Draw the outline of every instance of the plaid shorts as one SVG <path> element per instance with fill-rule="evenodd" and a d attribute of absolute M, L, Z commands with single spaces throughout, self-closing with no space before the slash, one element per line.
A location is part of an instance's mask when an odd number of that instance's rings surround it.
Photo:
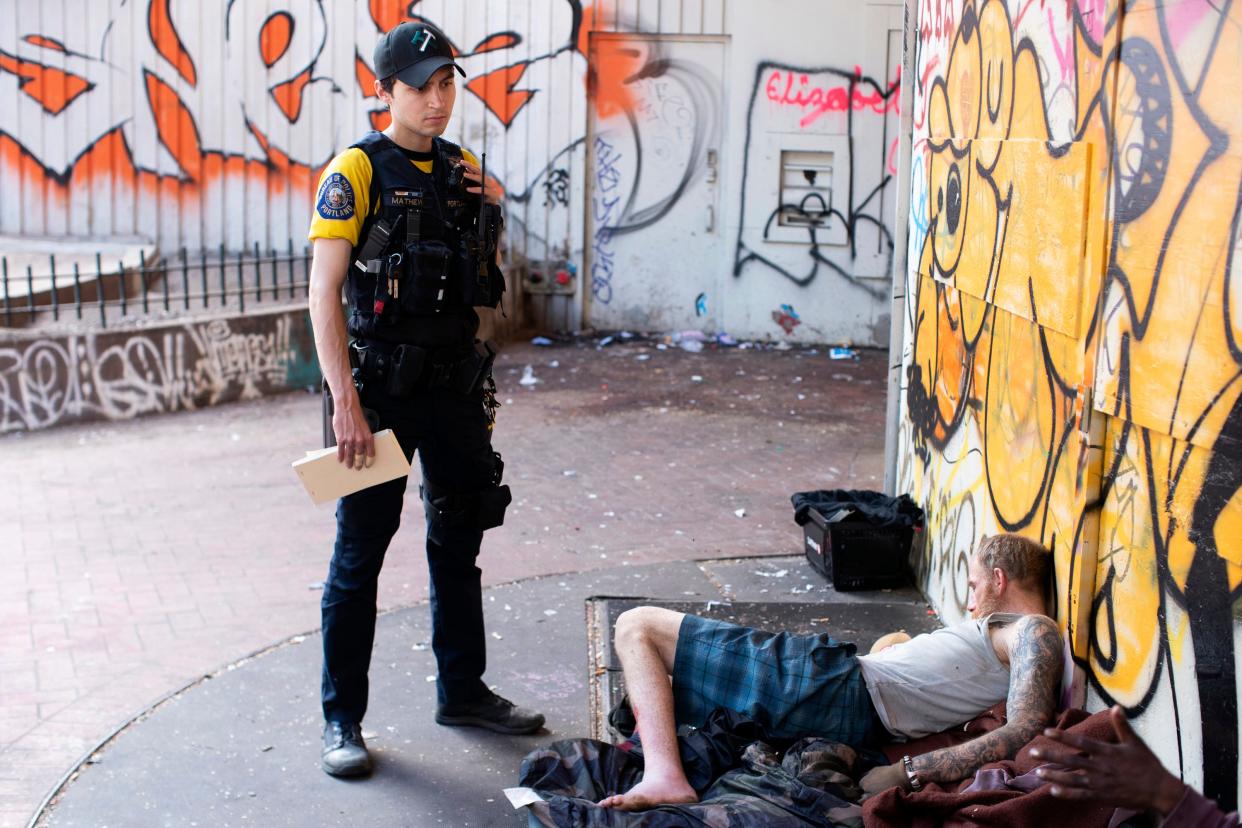
<path fill-rule="evenodd" d="M 673 670 L 673 688 L 676 722 L 700 727 L 714 708 L 723 707 L 743 713 L 763 725 L 772 737 L 791 739 L 814 735 L 857 746 L 884 735 L 856 658 L 854 644 L 835 641 L 828 634 L 804 635 L 765 632 L 687 614 L 680 625 Z"/>

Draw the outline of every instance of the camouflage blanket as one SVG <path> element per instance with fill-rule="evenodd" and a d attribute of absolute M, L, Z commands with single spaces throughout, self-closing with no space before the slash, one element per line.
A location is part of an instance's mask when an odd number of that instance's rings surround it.
<path fill-rule="evenodd" d="M 642 776 L 642 757 L 601 741 L 586 739 L 559 741 L 529 754 L 522 763 L 519 784 L 536 792 L 539 798 L 526 806 L 530 825 L 569 828 L 766 828 L 773 826 L 839 826 L 863 828 L 861 807 L 853 802 L 862 794 L 854 782 L 858 758 L 854 750 L 839 743 L 814 738 L 799 740 L 782 754 L 763 742 L 752 742 L 743 749 L 733 766 L 708 783 L 697 804 L 664 806 L 641 812 L 622 812 L 600 808 L 595 804 L 604 797 L 630 789 Z"/>

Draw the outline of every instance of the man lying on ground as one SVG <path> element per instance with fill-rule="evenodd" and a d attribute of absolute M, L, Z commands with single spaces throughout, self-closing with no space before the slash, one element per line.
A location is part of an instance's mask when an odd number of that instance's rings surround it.
<path fill-rule="evenodd" d="M 916 790 L 924 783 L 963 779 L 985 763 L 1010 757 L 1052 721 L 1062 669 L 1062 640 L 1055 622 L 1044 614 L 1051 554 L 1039 544 L 1014 534 L 984 538 L 968 564 L 970 620 L 864 656 L 856 656 L 854 645 L 839 642 L 826 635 L 773 634 L 655 607 L 634 608 L 618 617 L 614 638 L 641 738 L 645 765 L 642 781 L 627 792 L 602 799 L 600 805 L 627 811 L 698 800 L 681 766 L 676 737 L 676 722 L 699 725 L 715 707 L 727 707 L 754 718 L 775 738 L 823 737 L 856 746 L 925 736 L 972 719 L 1001 701 L 1007 701 L 1007 724 L 971 741 L 873 769 L 860 782 L 868 795 L 897 785 Z"/>

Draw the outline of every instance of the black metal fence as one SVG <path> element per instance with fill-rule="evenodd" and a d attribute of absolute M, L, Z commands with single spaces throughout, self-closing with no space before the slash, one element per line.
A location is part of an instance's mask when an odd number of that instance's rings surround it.
<path fill-rule="evenodd" d="M 102 328 L 123 319 L 158 314 L 171 315 L 231 308 L 239 312 L 263 303 L 288 303 L 305 297 L 309 278 L 310 246 L 296 250 L 291 239 L 285 252 L 261 251 L 257 243 L 249 250 L 227 251 L 223 246 L 216 251 L 180 249 L 175 255 L 159 257 L 149 262 L 141 252 L 137 265 L 109 264 L 100 252 L 95 254 L 93 269 L 83 269 L 80 256 L 73 258 L 71 267 L 49 255 L 47 271 L 36 275 L 34 265 L 25 265 L 23 273 L 12 273 L 8 256 L 0 258 L 0 320 L 6 328 L 67 319 L 96 320 Z"/>

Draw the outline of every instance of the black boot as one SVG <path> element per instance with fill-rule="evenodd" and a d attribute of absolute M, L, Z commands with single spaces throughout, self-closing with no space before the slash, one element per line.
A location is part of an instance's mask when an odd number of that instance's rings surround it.
<path fill-rule="evenodd" d="M 322 766 L 325 772 L 336 777 L 350 777 L 365 776 L 372 771 L 372 762 L 361 733 L 360 723 L 325 722 L 323 737 Z"/>
<path fill-rule="evenodd" d="M 543 725 L 546 719 L 542 714 L 522 708 L 494 693 L 475 701 L 462 703 L 445 703 L 438 706 L 436 721 L 442 725 L 479 727 L 506 734 L 527 734 L 537 732 Z"/>

